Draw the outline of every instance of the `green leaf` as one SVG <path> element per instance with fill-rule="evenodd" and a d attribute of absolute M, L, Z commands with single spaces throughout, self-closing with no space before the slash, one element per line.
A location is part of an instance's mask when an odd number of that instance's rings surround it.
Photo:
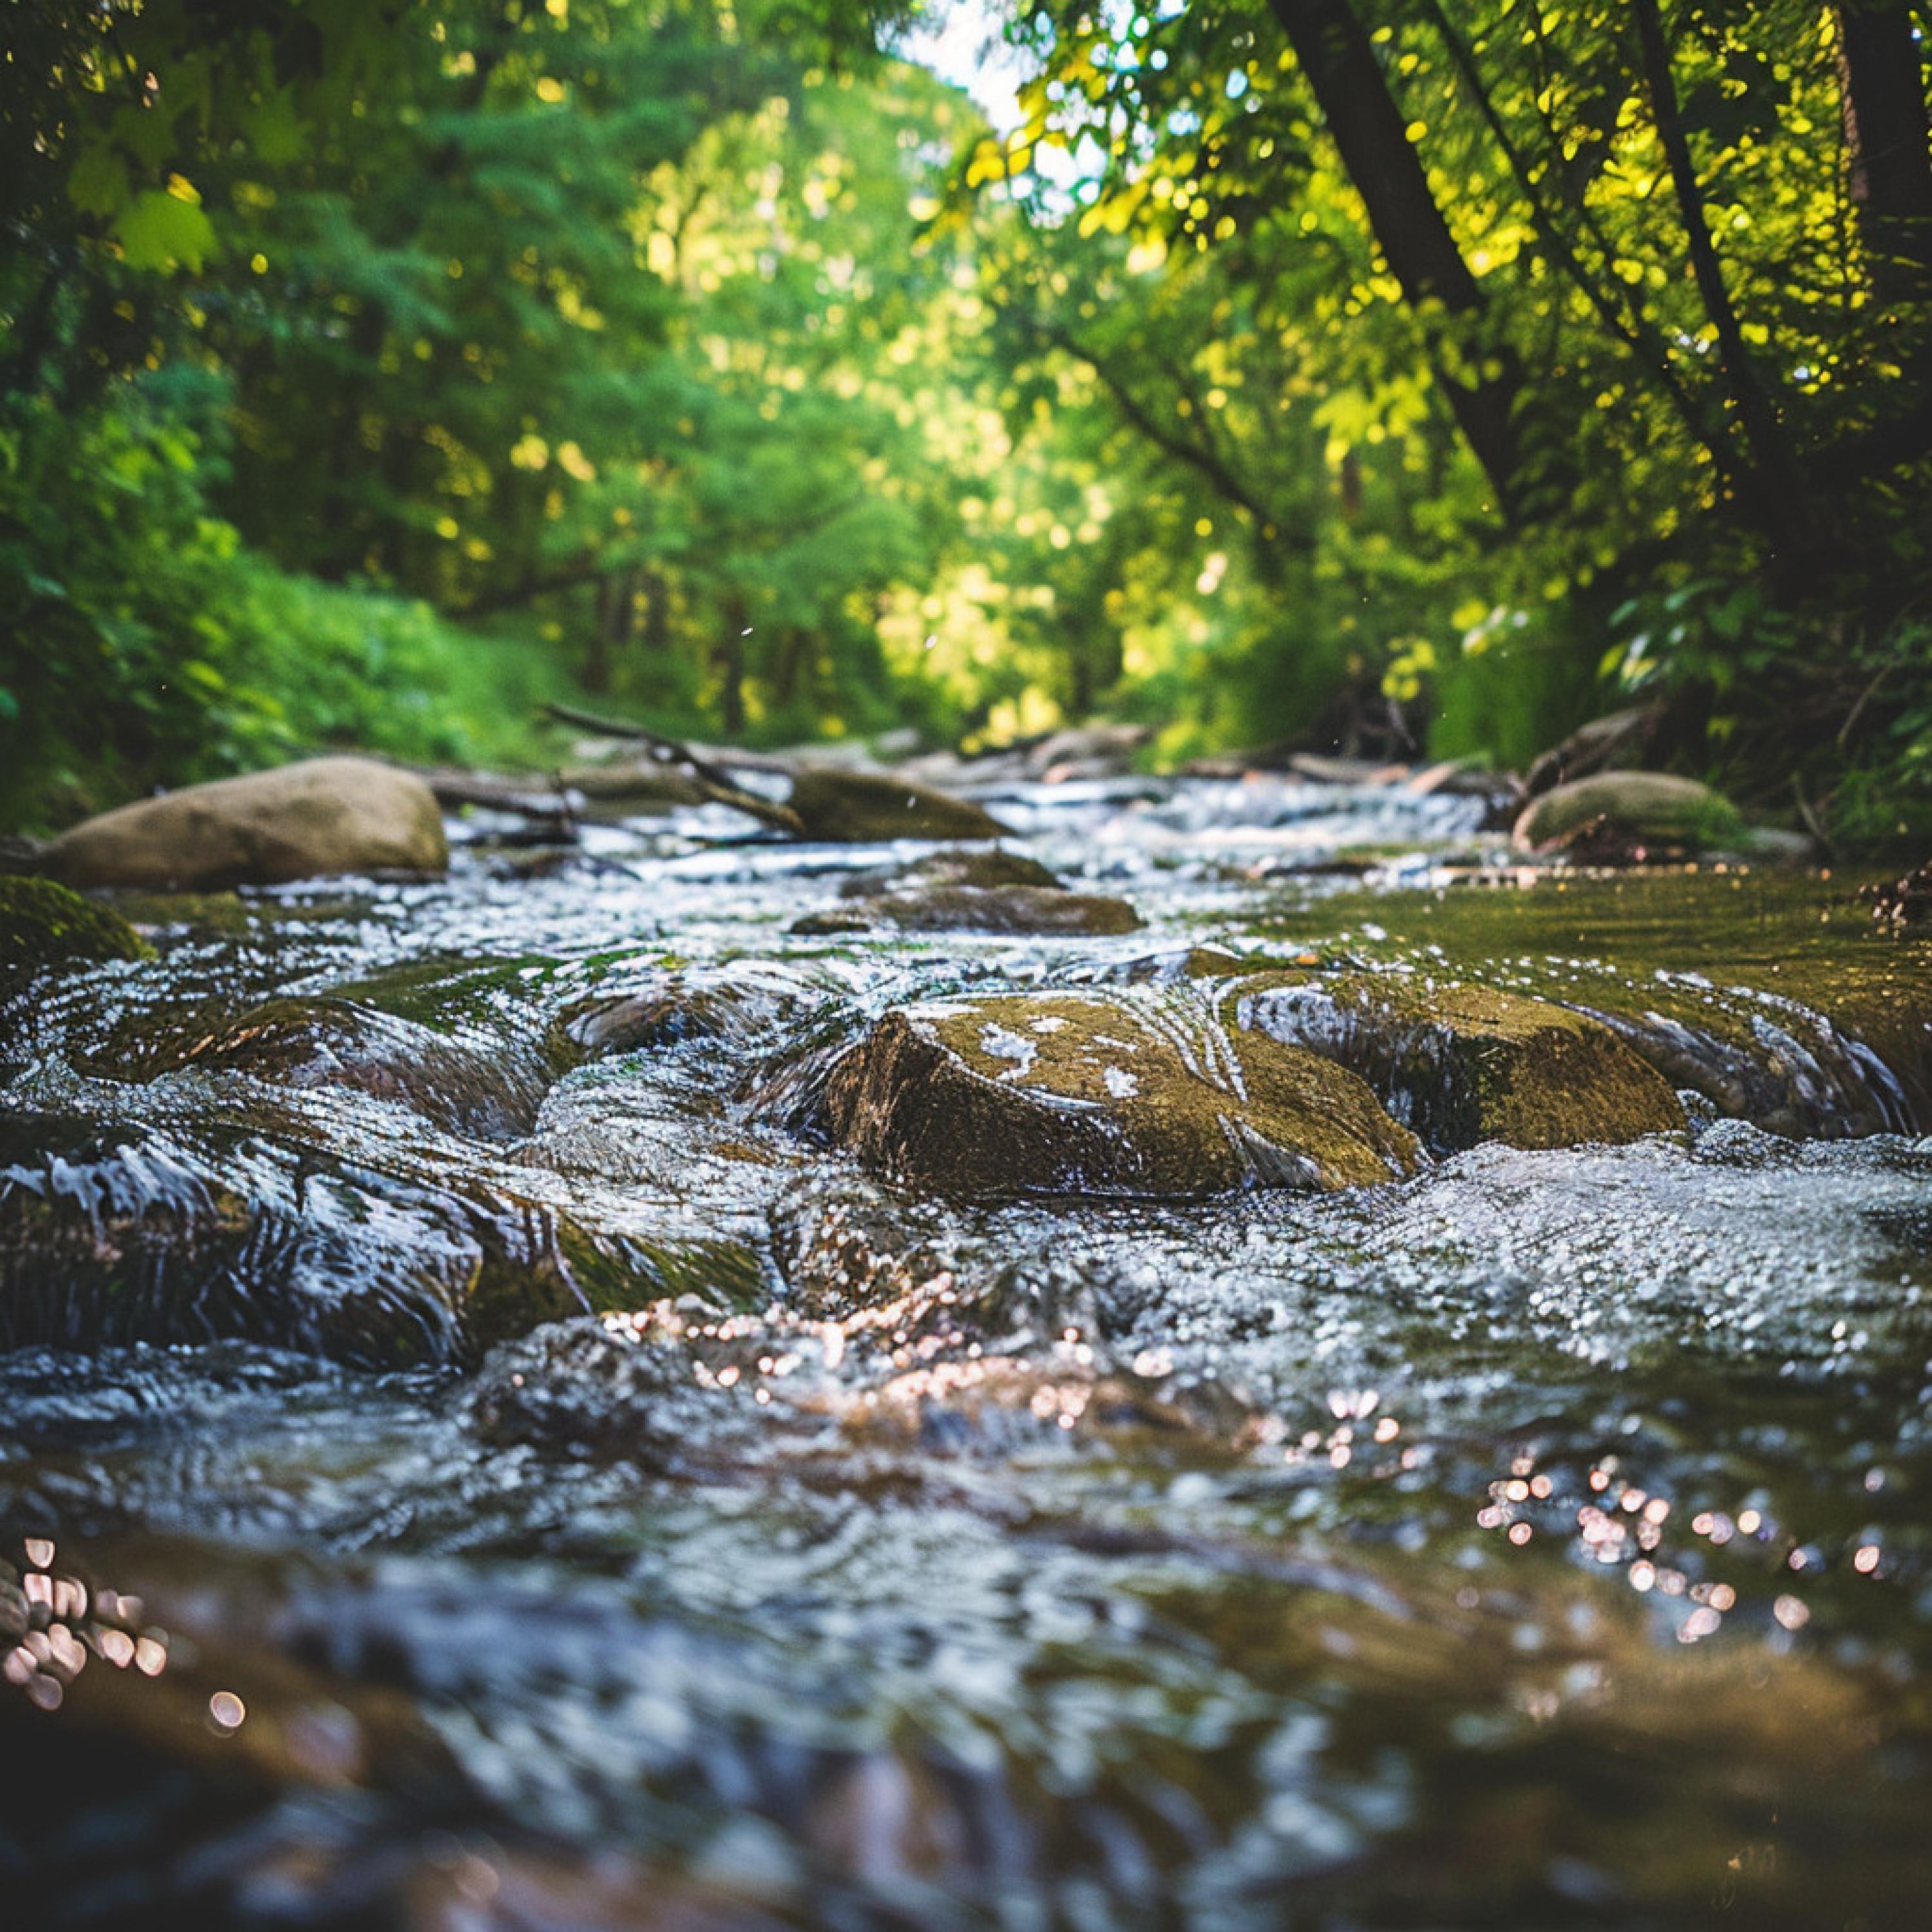
<path fill-rule="evenodd" d="M 164 272 L 182 267 L 198 274 L 208 258 L 219 251 L 213 224 L 202 209 L 166 192 L 151 190 L 139 195 L 114 223 L 112 232 L 130 266 Z"/>

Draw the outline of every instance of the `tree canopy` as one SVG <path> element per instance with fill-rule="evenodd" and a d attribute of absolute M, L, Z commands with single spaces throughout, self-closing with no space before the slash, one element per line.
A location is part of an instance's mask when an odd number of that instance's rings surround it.
<path fill-rule="evenodd" d="M 915 725 L 933 737 L 1011 736 L 1101 709 L 1156 724 L 1160 754 L 1271 741 L 1515 759 L 1635 692 L 1664 700 L 1670 755 L 1866 839 L 1931 822 L 1932 168 L 1918 8 L 1897 0 L 1740 6 L 1721 0 L 1056 0 L 986 11 L 1027 68 L 1010 128 L 904 56 L 903 28 L 921 10 L 749 0 L 126 0 L 87 11 L 26 0 L 6 23 L 0 357 L 0 706 L 18 817 L 56 780 L 76 802 L 329 742 L 430 756 L 538 755 L 524 716 L 537 692 L 587 688 L 676 728 L 774 740 Z"/>

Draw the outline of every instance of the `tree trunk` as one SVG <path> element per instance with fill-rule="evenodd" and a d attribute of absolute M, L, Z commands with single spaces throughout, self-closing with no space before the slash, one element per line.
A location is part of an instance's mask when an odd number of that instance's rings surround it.
<path fill-rule="evenodd" d="M 747 628 L 747 611 L 742 600 L 735 596 L 727 600 L 715 662 L 720 679 L 719 716 L 727 738 L 736 738 L 742 734 L 746 720 L 743 686 L 746 667 L 743 639 Z"/>
<path fill-rule="evenodd" d="M 594 616 L 589 640 L 580 670 L 580 682 L 586 691 L 598 695 L 608 693 L 610 682 L 613 634 L 626 586 L 622 574 L 599 578 L 596 584 Z"/>
<path fill-rule="evenodd" d="M 1680 208 L 1690 264 L 1707 315 L 1716 334 L 1725 385 L 1750 452 L 1753 469 L 1739 479 L 1740 494 L 1766 534 L 1788 548 L 1802 548 L 1808 532 L 1797 475 L 1772 399 L 1747 349 L 1712 238 L 1682 116 L 1656 0 L 1630 0 L 1646 90 Z"/>
<path fill-rule="evenodd" d="M 1411 306 L 1426 312 L 1431 304 L 1463 323 L 1480 323 L 1486 308 L 1481 289 L 1459 249 L 1435 197 L 1372 44 L 1348 0 L 1269 0 L 1271 10 L 1291 44 L 1352 180 L 1363 199 L 1376 241 Z M 1480 329 L 1432 328 L 1431 358 L 1462 434 L 1484 470 L 1506 517 L 1518 507 L 1522 479 L 1513 413 L 1523 383 L 1520 364 L 1504 347 L 1480 341 Z M 1499 374 L 1468 375 L 1444 358 L 1454 353 L 1455 362 L 1475 368 L 1500 363 Z"/>
<path fill-rule="evenodd" d="M 795 628 L 784 633 L 778 647 L 773 674 L 773 694 L 776 704 L 782 707 L 789 706 L 800 694 L 808 663 L 812 639 L 809 633 Z"/>
<path fill-rule="evenodd" d="M 1849 191 L 1857 213 L 1873 296 L 1882 304 L 1924 297 L 1932 290 L 1932 142 L 1919 49 L 1907 0 L 1840 0 L 1837 8 L 1843 114 L 1849 163 Z"/>
<path fill-rule="evenodd" d="M 646 566 L 639 574 L 639 592 L 644 602 L 641 647 L 646 656 L 660 659 L 668 653 L 670 644 L 670 588 L 662 573 Z"/>

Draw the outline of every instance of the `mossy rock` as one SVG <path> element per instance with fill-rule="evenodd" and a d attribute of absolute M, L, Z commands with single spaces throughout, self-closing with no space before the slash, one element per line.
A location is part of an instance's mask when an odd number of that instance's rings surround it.
<path fill-rule="evenodd" d="M 1532 801 L 1517 819 L 1511 836 L 1515 846 L 1526 850 L 1550 845 L 1601 820 L 1630 838 L 1662 848 L 1693 853 L 1735 843 L 1744 829 L 1739 812 L 1722 794 L 1696 781 L 1666 773 L 1617 770 L 1558 785 Z"/>
<path fill-rule="evenodd" d="M 826 934 L 864 930 L 882 926 L 908 932 L 979 932 L 993 934 L 1070 937 L 1115 935 L 1139 929 L 1142 920 L 1133 907 L 1122 898 L 1030 885 L 942 885 L 844 902 L 836 908 L 803 916 L 789 928 L 796 934 Z"/>
<path fill-rule="evenodd" d="M 138 960 L 153 956 L 151 949 L 119 914 L 49 880 L 32 877 L 0 876 L 0 976 L 10 976 L 56 964 Z"/>
<path fill-rule="evenodd" d="M 227 938 L 247 934 L 269 923 L 283 909 L 272 903 L 244 899 L 236 891 L 175 893 L 122 890 L 112 894 L 113 908 L 141 932 L 170 932 L 198 938 Z"/>
<path fill-rule="evenodd" d="M 818 842 L 870 843 L 902 839 L 994 840 L 1010 835 L 1010 830 L 976 804 L 899 777 L 806 766 L 798 771 L 787 802 L 801 822 L 802 838 Z"/>
<path fill-rule="evenodd" d="M 448 1132 L 481 1138 L 508 1138 L 530 1132 L 550 1082 L 548 1071 L 509 1042 L 490 1052 L 351 1000 L 306 995 L 273 1000 L 249 1010 L 230 1024 L 192 1044 L 181 1064 L 206 1070 L 238 1072 L 288 1088 L 340 1086 L 400 1105 Z"/>
<path fill-rule="evenodd" d="M 832 1070 L 826 1086 L 826 1118 L 835 1140 L 890 1177 L 958 1197 L 1091 1195 L 1154 1198 L 1196 1198 L 1252 1184 L 1330 1190 L 1384 1181 L 1412 1171 L 1418 1156 L 1414 1137 L 1388 1118 L 1360 1078 L 1316 1055 L 1256 1034 L 1233 1040 L 1194 1004 L 1143 994 L 1011 994 L 930 1004 L 891 1011 Z"/>
<path fill-rule="evenodd" d="M 1064 890 L 1065 882 L 1040 861 L 1001 846 L 943 849 L 898 865 L 868 868 L 848 875 L 838 886 L 842 898 L 871 899 L 886 893 L 920 892 L 940 887 L 1000 888 L 1008 886 Z"/>
<path fill-rule="evenodd" d="M 574 1050 L 593 1058 L 642 1052 L 664 1052 L 696 1042 L 710 1042 L 734 1052 L 766 1046 L 775 1036 L 786 1034 L 836 996 L 831 987 L 784 962 L 741 959 L 712 966 L 652 973 L 641 986 L 587 994 L 564 1009 L 560 1028 Z"/>
<path fill-rule="evenodd" d="M 1652 1133 L 1684 1131 L 1687 1119 L 1672 1084 L 1606 1025 L 1562 1006 L 1489 988 L 1416 980 L 1406 976 L 1267 974 L 1237 982 L 1225 998 L 1232 1025 L 1321 1054 L 1361 1076 L 1396 1118 L 1406 1123 L 1434 1152 L 1447 1153 L 1491 1140 L 1528 1149 L 1629 1142 Z"/>

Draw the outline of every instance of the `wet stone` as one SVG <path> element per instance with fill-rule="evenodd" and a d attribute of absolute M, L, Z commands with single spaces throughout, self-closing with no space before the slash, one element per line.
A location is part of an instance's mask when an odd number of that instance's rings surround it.
<path fill-rule="evenodd" d="M 575 1047 L 594 1057 L 668 1052 L 708 1042 L 731 1054 L 788 1036 L 823 1010 L 838 1005 L 838 990 L 807 967 L 754 959 L 688 969 L 653 968 L 632 970 L 628 981 L 586 996 L 568 1006 L 561 1016 L 561 1030 Z"/>
<path fill-rule="evenodd" d="M 1141 927 L 1139 916 L 1126 901 L 1114 897 L 1019 884 L 985 887 L 959 884 L 845 901 L 836 908 L 805 916 L 788 929 L 799 935 L 824 935 L 884 926 L 912 932 L 970 932 L 1046 936 L 1102 936 L 1133 932 Z"/>
<path fill-rule="evenodd" d="M 1652 988 L 1641 1010 L 1592 1009 L 1676 1087 L 1702 1097 L 1718 1114 L 1786 1137 L 1847 1139 L 1880 1133 L 1920 1133 L 1932 1127 L 1932 982 L 1906 962 L 1888 971 L 1815 974 L 1797 969 L 1790 983 L 1802 999 L 1738 988 L 1720 995 L 1694 982 Z"/>
<path fill-rule="evenodd" d="M 994 840 L 1005 836 L 1009 830 L 978 805 L 908 779 L 883 775 L 808 766 L 799 770 L 787 802 L 801 821 L 804 838 L 818 842 L 860 843 L 897 839 Z"/>
<path fill-rule="evenodd" d="M 754 1398 L 753 1383 L 724 1359 L 712 1366 L 674 1332 L 634 1339 L 612 1333 L 597 1322 L 578 1321 L 551 1324 L 491 1352 L 466 1398 L 466 1414 L 481 1439 L 494 1444 L 526 1443 L 618 1458 L 663 1474 L 685 1474 L 749 1458 L 770 1442 L 775 1419 Z"/>
<path fill-rule="evenodd" d="M 1313 1054 L 1255 1034 L 1236 1040 L 1192 1002 L 1154 997 L 1062 993 L 934 1002 L 891 1011 L 831 1072 L 826 1087 L 826 1114 L 833 1139 L 890 1176 L 953 1196 L 1096 1195 L 1189 1198 L 1252 1184 L 1330 1190 L 1384 1181 L 1412 1171 L 1418 1155 L 1413 1136 L 1388 1118 L 1359 1077 Z"/>
<path fill-rule="evenodd" d="M 1266 975 L 1238 981 L 1226 997 L 1233 1024 L 1323 1054 L 1360 1075 L 1393 1113 L 1438 1154 L 1494 1140 L 1528 1149 L 1628 1142 L 1650 1133 L 1684 1131 L 1684 1112 L 1670 1082 L 1606 1024 L 1549 1002 L 1489 988 L 1390 975 Z"/>
<path fill-rule="evenodd" d="M 152 956 L 152 950 L 121 915 L 47 879 L 25 877 L 0 877 L 0 983 L 47 964 L 136 960 Z"/>
<path fill-rule="evenodd" d="M 826 935 L 885 928 L 908 932 L 967 932 L 1048 936 L 1100 936 L 1137 930 L 1142 922 L 1136 910 L 1123 898 L 1070 890 L 1054 873 L 1034 859 L 998 847 L 944 850 L 898 866 L 870 868 L 849 877 L 840 885 L 840 903 L 807 914 L 788 929 L 800 935 Z"/>
<path fill-rule="evenodd" d="M 839 885 L 841 897 L 868 900 L 887 893 L 911 892 L 944 886 L 988 889 L 1013 886 L 1065 890 L 1065 880 L 1039 860 L 1003 846 L 944 848 L 900 865 L 870 868 L 848 875 Z"/>
<path fill-rule="evenodd" d="M 350 1000 L 317 996 L 272 1000 L 180 1045 L 176 1054 L 147 1065 L 152 1074 L 192 1066 L 212 1072 L 238 1073 L 290 1088 L 339 1085 L 406 1108 L 448 1132 L 483 1138 L 508 1138 L 530 1131 L 550 1082 L 550 1070 L 507 1040 L 488 1049 L 443 1036 L 428 1028 Z"/>

